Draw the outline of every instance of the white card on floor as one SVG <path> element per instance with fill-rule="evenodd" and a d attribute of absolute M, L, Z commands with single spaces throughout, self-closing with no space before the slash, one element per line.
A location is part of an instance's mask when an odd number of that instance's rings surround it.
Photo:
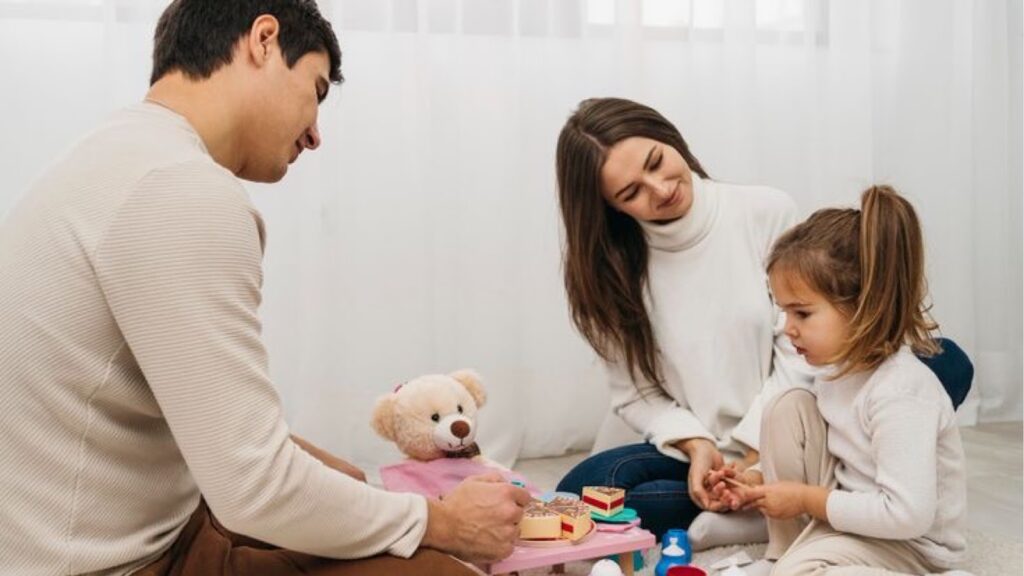
<path fill-rule="evenodd" d="M 730 567 L 732 565 L 741 566 L 752 563 L 753 561 L 747 553 L 746 551 L 741 551 L 732 555 L 713 564 L 710 568 L 713 570 L 723 570 Z"/>

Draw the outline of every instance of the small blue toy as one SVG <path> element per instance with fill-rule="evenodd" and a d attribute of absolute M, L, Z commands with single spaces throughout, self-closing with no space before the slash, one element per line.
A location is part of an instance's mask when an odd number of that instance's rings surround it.
<path fill-rule="evenodd" d="M 677 566 L 685 566 L 690 564 L 692 559 L 692 549 L 688 539 L 688 535 L 686 531 L 682 529 L 669 529 L 662 538 L 662 543 L 661 558 L 655 569 L 655 576 L 667 576 L 670 568 Z"/>

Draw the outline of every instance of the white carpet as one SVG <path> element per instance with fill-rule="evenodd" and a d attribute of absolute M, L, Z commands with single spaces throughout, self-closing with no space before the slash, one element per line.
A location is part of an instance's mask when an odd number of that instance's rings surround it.
<path fill-rule="evenodd" d="M 999 538 L 983 532 L 968 531 L 968 561 L 963 568 L 978 576 L 1020 576 L 1024 571 L 1024 548 L 1020 542 Z M 731 546 L 715 548 L 695 554 L 694 564 L 705 569 L 712 564 L 741 550 L 745 550 L 754 559 L 760 558 L 764 549 L 764 544 Z M 592 562 L 575 562 L 567 565 L 565 574 L 569 576 L 588 576 Z M 644 569 L 637 572 L 637 576 L 652 576 L 658 559 L 658 550 L 652 550 L 646 557 L 646 565 Z M 536 569 L 522 572 L 520 576 L 543 576 L 551 573 L 550 569 Z"/>

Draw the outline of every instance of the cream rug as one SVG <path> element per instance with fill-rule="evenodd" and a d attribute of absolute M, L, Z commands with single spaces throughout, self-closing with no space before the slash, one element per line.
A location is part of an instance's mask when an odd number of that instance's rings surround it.
<path fill-rule="evenodd" d="M 1004 539 L 982 532 L 968 531 L 968 562 L 963 567 L 976 576 L 1020 576 L 1024 571 L 1024 547 L 1021 542 Z M 764 544 L 730 546 L 715 548 L 694 554 L 694 564 L 705 569 L 719 560 L 728 557 L 741 550 L 745 550 L 751 558 L 759 559 L 764 551 Z M 567 565 L 565 574 L 571 576 L 588 576 L 592 562 L 575 562 Z M 637 576 L 653 576 L 655 566 L 658 560 L 658 550 L 649 551 L 645 559 L 645 568 L 637 572 Z M 543 576 L 551 573 L 549 569 L 536 569 L 522 572 L 520 576 Z M 713 576 L 717 573 L 713 572 L 709 576 Z"/>

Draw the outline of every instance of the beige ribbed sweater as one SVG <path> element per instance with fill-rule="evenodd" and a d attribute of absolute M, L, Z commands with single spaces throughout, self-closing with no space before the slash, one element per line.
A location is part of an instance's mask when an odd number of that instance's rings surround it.
<path fill-rule="evenodd" d="M 74 148 L 39 180 L 0 227 L 0 570 L 4 574 L 125 574 L 153 559 L 170 545 L 203 495 L 220 521 L 231 530 L 290 549 L 339 558 L 363 557 L 384 551 L 408 557 L 418 545 L 426 528 L 427 507 L 423 497 L 384 493 L 325 467 L 291 442 L 277 393 L 269 380 L 258 309 L 261 299 L 263 222 L 232 173 L 215 163 L 186 119 L 154 104 L 141 104 L 121 112 Z"/>

